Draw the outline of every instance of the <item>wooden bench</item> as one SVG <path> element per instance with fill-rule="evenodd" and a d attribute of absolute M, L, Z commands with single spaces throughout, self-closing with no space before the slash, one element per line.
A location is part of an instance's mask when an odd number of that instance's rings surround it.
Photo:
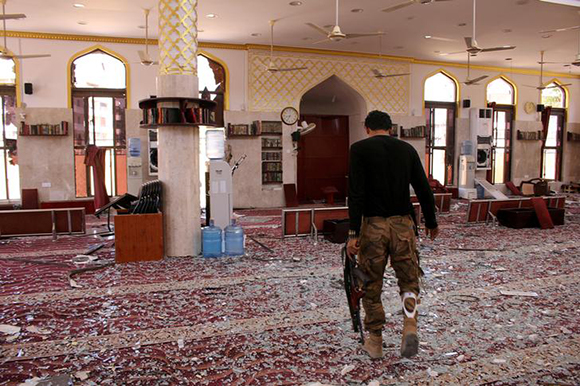
<path fill-rule="evenodd" d="M 288 209 L 282 209 L 282 238 L 306 236 L 311 236 L 317 239 L 319 230 L 323 229 L 324 221 L 332 219 L 340 220 L 349 218 L 348 207 L 320 207 L 316 208 Z M 419 203 L 414 203 L 413 206 L 417 219 L 421 219 L 421 209 Z"/>
<path fill-rule="evenodd" d="M 0 236 L 36 236 L 53 235 L 54 239 L 59 234 L 82 234 L 86 233 L 85 213 L 85 208 L 66 208 L 62 209 L 40 209 L 0 211 Z"/>

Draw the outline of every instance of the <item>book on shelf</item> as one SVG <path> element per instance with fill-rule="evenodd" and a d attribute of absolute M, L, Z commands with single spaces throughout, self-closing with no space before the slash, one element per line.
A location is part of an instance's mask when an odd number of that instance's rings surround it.
<path fill-rule="evenodd" d="M 273 182 L 280 183 L 283 181 L 282 178 L 282 172 L 273 172 L 267 171 L 262 173 L 262 182 L 265 183 L 269 183 Z"/>
<path fill-rule="evenodd" d="M 281 135 L 282 133 L 282 122 L 280 121 L 255 121 L 255 123 L 259 125 L 261 133 L 264 134 L 277 135 Z"/>
<path fill-rule="evenodd" d="M 63 121 L 59 124 L 41 124 L 29 125 L 23 122 L 21 124 L 19 135 L 28 136 L 61 136 L 68 135 L 68 121 Z"/>
<path fill-rule="evenodd" d="M 263 152 L 262 153 L 262 160 L 265 161 L 281 161 L 282 159 L 282 152 L 278 151 L 279 152 L 265 151 Z"/>
<path fill-rule="evenodd" d="M 278 138 L 262 138 L 262 147 L 263 149 L 274 148 L 281 148 L 282 146 L 282 140 Z"/>
<path fill-rule="evenodd" d="M 228 123 L 228 136 L 258 136 L 259 134 L 258 127 L 253 124 L 252 125 L 246 124 L 234 124 Z"/>
<path fill-rule="evenodd" d="M 520 140 L 539 140 L 543 139 L 543 135 L 542 131 L 522 131 L 518 130 L 517 133 L 517 138 Z"/>
<path fill-rule="evenodd" d="M 266 162 L 262 164 L 263 166 L 263 171 L 268 172 L 282 172 L 282 163 L 280 162 Z"/>
<path fill-rule="evenodd" d="M 426 130 L 426 126 L 422 125 L 418 126 L 406 129 L 402 127 L 401 128 L 400 133 L 400 137 L 403 138 L 424 138 L 425 136 Z"/>
<path fill-rule="evenodd" d="M 143 109 L 143 119 L 141 124 L 146 125 L 171 124 L 197 124 L 201 125 L 206 124 L 215 124 L 216 120 L 215 112 L 208 108 L 198 107 L 188 103 L 183 103 L 180 108 L 172 107 L 153 107 Z"/>

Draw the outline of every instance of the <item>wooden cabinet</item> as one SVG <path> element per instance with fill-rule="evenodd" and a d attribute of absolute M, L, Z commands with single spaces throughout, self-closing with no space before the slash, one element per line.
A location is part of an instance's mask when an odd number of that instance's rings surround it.
<path fill-rule="evenodd" d="M 163 218 L 161 213 L 143 214 L 119 215 L 115 216 L 114 220 L 115 224 L 115 259 L 116 263 L 159 260 L 163 259 L 164 254 L 163 233 Z"/>

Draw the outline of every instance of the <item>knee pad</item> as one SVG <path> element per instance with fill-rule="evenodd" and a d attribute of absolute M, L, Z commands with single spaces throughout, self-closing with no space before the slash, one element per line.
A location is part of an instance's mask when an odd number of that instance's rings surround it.
<path fill-rule="evenodd" d="M 415 318 L 417 314 L 418 298 L 416 294 L 412 292 L 404 292 L 402 295 L 402 307 L 404 314 L 407 318 Z M 414 299 L 414 306 L 412 311 L 407 310 L 407 308 L 405 305 L 405 301 L 408 299 Z"/>

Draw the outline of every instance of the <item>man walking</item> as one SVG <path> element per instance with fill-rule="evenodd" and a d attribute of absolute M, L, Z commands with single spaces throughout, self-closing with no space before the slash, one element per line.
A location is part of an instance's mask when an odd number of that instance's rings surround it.
<path fill-rule="evenodd" d="M 412 357 L 418 353 L 417 320 L 420 270 L 416 248 L 414 214 L 411 202 L 409 185 L 412 185 L 420 203 L 424 215 L 427 235 L 434 239 L 439 233 L 436 220 L 434 198 L 417 152 L 412 146 L 389 135 L 392 124 L 389 114 L 372 110 L 364 120 L 368 138 L 351 145 L 350 156 L 349 189 L 349 208 L 350 226 L 347 250 L 350 256 L 358 255 L 359 266 L 371 279 L 362 302 L 365 311 L 364 328 L 370 333 L 362 348 L 373 358 L 383 357 L 382 342 L 382 329 L 385 323 L 385 315 L 381 300 L 383 274 L 389 258 L 396 275 L 402 301 L 403 318 L 403 328 L 401 356 Z"/>

